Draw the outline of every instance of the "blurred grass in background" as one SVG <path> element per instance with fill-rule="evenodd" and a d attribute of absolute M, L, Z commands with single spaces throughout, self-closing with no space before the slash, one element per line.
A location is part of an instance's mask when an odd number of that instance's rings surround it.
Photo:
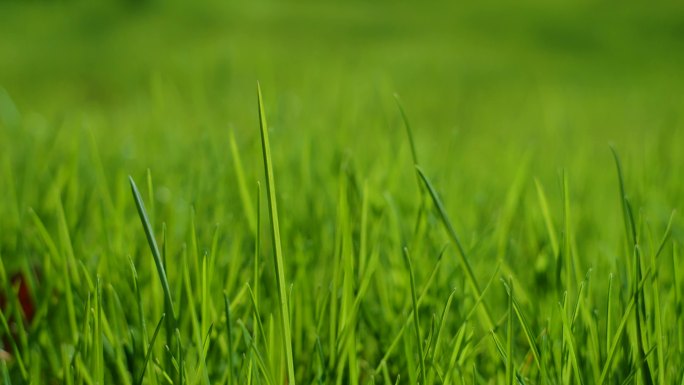
<path fill-rule="evenodd" d="M 579 200 L 596 193 L 612 195 L 613 173 L 607 143 L 613 143 L 623 153 L 639 192 L 664 210 L 683 204 L 684 188 L 676 176 L 682 174 L 682 110 L 684 96 L 684 8 L 675 3 L 605 2 L 550 3 L 536 1 L 414 4 L 410 2 L 205 2 L 199 4 L 148 2 L 101 3 L 3 2 L 0 6 L 0 72 L 4 156 L 14 164 L 55 164 L 61 152 L 83 147 L 88 129 L 94 133 L 107 170 L 140 175 L 148 166 L 157 175 L 197 175 L 202 162 L 187 161 L 213 150 L 216 157 L 203 166 L 218 172 L 231 173 L 223 153 L 231 126 L 249 157 L 247 167 L 259 159 L 253 89 L 257 79 L 264 85 L 275 138 L 276 167 L 289 174 L 302 153 L 310 150 L 313 163 L 335 170 L 340 157 L 351 156 L 367 177 L 386 177 L 389 162 L 404 160 L 401 183 L 412 178 L 407 148 L 391 94 L 399 93 L 411 118 L 425 165 L 449 180 L 447 187 L 463 191 L 461 214 L 496 210 L 522 159 L 530 155 L 532 173 L 553 186 L 559 168 L 567 168 Z M 35 206 L 38 191 L 28 186 L 17 194 Z M 205 197 L 197 190 L 183 194 L 188 201 Z M 56 159 L 40 159 L 49 143 Z M 288 192 L 288 181 L 298 176 L 283 176 L 283 190 Z M 598 205 L 596 218 L 602 218 L 606 206 Z"/>

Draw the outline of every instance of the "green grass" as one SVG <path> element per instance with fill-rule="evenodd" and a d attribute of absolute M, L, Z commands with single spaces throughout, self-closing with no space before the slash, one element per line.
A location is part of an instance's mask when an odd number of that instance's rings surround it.
<path fill-rule="evenodd" d="M 0 3 L 0 298 L 0 384 L 232 385 L 455 384 L 684 384 L 684 271 L 681 267 L 684 152 L 682 21 L 684 10 L 678 3 L 552 4 L 539 1 L 417 4 L 406 2 L 302 2 L 109 3 L 95 6 L 85 3 Z"/>

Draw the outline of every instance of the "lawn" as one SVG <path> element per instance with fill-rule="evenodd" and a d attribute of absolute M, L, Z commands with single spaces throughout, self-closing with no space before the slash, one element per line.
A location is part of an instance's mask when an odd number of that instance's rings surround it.
<path fill-rule="evenodd" d="M 545 2 L 536 0 L 464 2 L 352 1 L 103 1 L 0 1 L 0 382 L 4 384 L 133 385 L 198 384 L 684 384 L 684 230 L 680 213 L 684 207 L 684 7 L 676 2 Z"/>

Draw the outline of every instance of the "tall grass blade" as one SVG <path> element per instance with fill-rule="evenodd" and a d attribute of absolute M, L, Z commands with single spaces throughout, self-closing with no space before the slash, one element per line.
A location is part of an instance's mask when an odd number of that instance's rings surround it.
<path fill-rule="evenodd" d="M 414 139 L 411 127 L 408 118 L 402 105 L 398 94 L 394 94 L 394 98 L 401 115 L 401 117 L 405 127 L 407 136 L 409 140 L 410 147 L 412 159 L 414 166 L 419 165 L 417 153 Z"/>
<path fill-rule="evenodd" d="M 535 178 L 535 185 L 537 193 L 539 203 L 542 213 L 551 245 L 554 258 L 557 257 L 559 252 L 559 246 L 555 229 L 554 228 L 553 222 L 545 192 L 539 180 Z"/>
<path fill-rule="evenodd" d="M 503 281 L 508 295 L 512 298 L 511 303 L 513 309 L 520 323 L 533 355 L 534 360 L 538 369 L 544 371 L 544 366 L 541 360 L 541 355 L 540 350 L 530 326 L 517 300 L 513 295 L 511 282 L 507 283 Z"/>
<path fill-rule="evenodd" d="M 406 265 L 409 272 L 411 291 L 411 295 L 413 310 L 413 319 L 419 358 L 419 362 L 422 384 L 426 384 L 426 376 L 423 343 L 421 335 L 418 313 L 418 303 L 417 299 L 414 274 L 408 250 L 405 246 L 403 252 Z"/>
<path fill-rule="evenodd" d="M 140 219 L 150 248 L 153 255 L 154 260 L 164 293 L 166 306 L 169 311 L 172 326 L 175 330 L 176 320 L 176 314 L 174 308 L 170 289 L 167 278 L 166 272 L 162 261 L 162 257 L 156 242 L 151 224 L 147 215 L 143 201 L 132 176 L 129 176 L 129 180 L 132 192 Z"/>
<path fill-rule="evenodd" d="M 481 297 L 481 291 L 476 278 L 469 261 L 465 250 L 449 218 L 445 208 L 440 199 L 436 191 L 429 180 L 420 167 L 416 167 L 417 171 L 428 190 L 439 213 L 442 221 L 453 243 L 456 245 L 461 264 L 464 269 L 468 283 L 476 299 Z M 494 326 L 490 313 L 485 303 L 481 302 L 481 316 L 484 328 L 490 331 Z"/>
<path fill-rule="evenodd" d="M 561 315 L 561 319 L 563 324 L 564 338 L 565 343 L 569 350 L 569 354 L 574 375 L 575 375 L 575 382 L 578 384 L 583 384 L 583 380 L 580 371 L 579 366 L 580 362 L 577 353 L 577 344 L 574 337 L 573 333 L 573 329 L 571 324 L 568 318 L 567 312 L 564 306 L 559 302 L 559 308 Z"/>
<path fill-rule="evenodd" d="M 467 322 L 464 322 L 459 328 L 456 335 L 449 361 L 448 366 L 445 372 L 444 380 L 443 385 L 449 385 L 452 377 L 452 373 L 457 362 L 457 359 L 461 350 L 461 346 L 463 342 L 467 325 Z"/>
<path fill-rule="evenodd" d="M 657 341 L 655 346 L 658 365 L 658 383 L 661 385 L 666 385 L 665 349 L 666 349 L 664 333 L 660 297 L 660 287 L 659 274 L 655 273 L 652 279 L 653 297 L 654 317 L 656 336 Z M 657 273 L 657 260 L 670 236 L 672 223 L 675 212 L 672 212 L 665 231 L 657 250 L 655 254 L 651 259 L 651 270 Z"/>
<path fill-rule="evenodd" d="M 228 377 L 227 384 L 232 385 L 234 382 L 234 375 L 233 371 L 234 366 L 233 357 L 233 349 L 232 326 L 232 318 L 230 308 L 230 303 L 228 298 L 227 293 L 224 292 L 224 298 L 226 318 L 226 329 L 228 345 L 228 370 L 227 368 Z"/>
<path fill-rule="evenodd" d="M 249 227 L 253 234 L 256 234 L 257 228 L 257 222 L 258 218 L 255 214 L 251 201 L 248 187 L 247 186 L 244 170 L 235 137 L 234 130 L 230 129 L 229 132 L 230 148 L 240 196 L 243 211 L 248 223 Z"/>
<path fill-rule="evenodd" d="M 443 336 L 443 332 L 445 327 L 449 310 L 456 291 L 452 290 L 447 300 L 441 315 L 434 340 L 432 351 L 429 357 L 429 361 L 431 364 L 428 373 L 428 380 L 426 384 L 430 384 L 434 383 L 434 377 L 436 369 L 436 365 L 435 363 L 436 357 L 438 357 L 440 352 L 441 342 Z M 441 379 L 443 383 L 443 378 L 441 378 Z"/>
<path fill-rule="evenodd" d="M 0 308 L 0 321 L 8 339 L 14 355 L 16 361 L 23 379 L 28 381 L 29 375 L 23 360 L 22 355 L 12 334 L 12 330 L 10 327 L 3 311 Z"/>
<path fill-rule="evenodd" d="M 633 228 L 632 224 L 629 220 L 628 217 L 626 201 L 626 194 L 623 174 L 621 162 L 618 155 L 617 151 L 614 146 L 611 145 L 610 147 L 616 166 L 619 186 L 620 204 L 623 215 L 623 219 L 625 228 L 625 232 L 628 236 L 627 241 L 629 245 L 633 245 L 635 241 Z"/>
<path fill-rule="evenodd" d="M 94 346 L 95 350 L 94 354 L 95 368 L 95 378 L 96 384 L 104 385 L 104 352 L 103 335 L 102 302 L 102 293 L 99 275 L 96 280 L 96 287 L 95 316 L 94 339 Z"/>
<path fill-rule="evenodd" d="M 375 372 L 377 374 L 386 367 L 387 361 L 401 339 L 405 330 L 412 320 L 413 314 L 413 310 L 411 310 L 392 342 L 385 351 L 385 353 L 379 363 L 376 367 Z M 426 295 L 434 280 L 441 264 L 441 259 L 445 250 L 443 248 L 439 255 L 438 260 L 433 269 L 423 289 L 417 299 L 417 304 L 420 305 Z"/>
<path fill-rule="evenodd" d="M 283 346 L 285 351 L 287 364 L 288 385 L 295 385 L 294 368 L 294 361 L 292 348 L 287 291 L 285 280 L 285 274 L 281 243 L 276 197 L 276 190 L 269 142 L 268 129 L 260 86 L 257 82 L 258 107 L 264 167 L 266 176 L 266 185 L 268 198 L 269 214 L 271 225 L 276 280 L 278 291 L 279 306 L 283 336 Z"/>
<path fill-rule="evenodd" d="M 506 385 L 514 385 L 514 372 L 515 370 L 512 352 L 513 348 L 513 291 L 512 280 L 509 276 L 508 289 L 508 299 L 507 322 L 507 326 L 506 363 Z"/>
<path fill-rule="evenodd" d="M 619 343 L 622 337 L 635 304 L 638 293 L 643 289 L 643 285 L 650 272 L 650 268 L 649 271 L 644 275 L 644 279 L 638 284 L 635 286 L 637 287 L 636 292 L 632 293 L 630 300 L 627 304 L 622 318 L 621 319 L 617 329 L 612 339 L 612 343 L 609 348 L 608 355 L 603 367 L 599 381 L 599 384 L 605 384 L 611 368 L 618 351 Z"/>
<path fill-rule="evenodd" d="M 156 326 L 151 339 L 147 347 L 145 357 L 143 363 L 142 371 L 141 372 L 136 383 L 138 385 L 142 385 L 144 378 L 145 373 L 153 350 L 154 345 L 163 321 L 166 316 L 164 312 L 161 317 Z"/>

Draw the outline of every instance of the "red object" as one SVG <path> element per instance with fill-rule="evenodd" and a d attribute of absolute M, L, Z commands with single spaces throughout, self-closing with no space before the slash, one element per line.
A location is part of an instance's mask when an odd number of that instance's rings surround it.
<path fill-rule="evenodd" d="M 10 279 L 12 289 L 13 288 L 18 286 L 17 298 L 23 313 L 23 321 L 29 323 L 32 321 L 35 313 L 34 305 L 32 301 L 26 278 L 23 273 L 15 273 Z M 0 307 L 4 313 L 7 307 L 7 293 L 0 291 Z M 17 321 L 11 317 L 8 321 L 10 325 Z"/>

